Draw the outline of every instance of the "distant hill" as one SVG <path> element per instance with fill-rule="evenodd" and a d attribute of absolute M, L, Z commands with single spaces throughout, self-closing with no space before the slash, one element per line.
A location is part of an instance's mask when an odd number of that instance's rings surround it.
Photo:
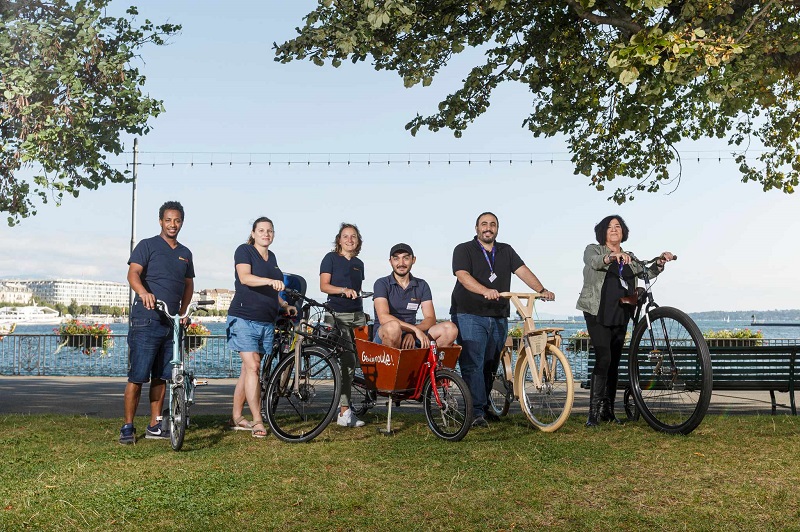
<path fill-rule="evenodd" d="M 708 320 L 723 320 L 727 318 L 731 320 L 750 320 L 754 315 L 758 321 L 781 322 L 800 321 L 800 309 L 787 309 L 785 310 L 767 310 L 729 311 L 711 311 L 688 313 L 693 319 Z"/>

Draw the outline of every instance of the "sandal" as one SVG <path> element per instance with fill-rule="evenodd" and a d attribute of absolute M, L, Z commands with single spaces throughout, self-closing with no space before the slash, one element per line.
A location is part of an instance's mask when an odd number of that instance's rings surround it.
<path fill-rule="evenodd" d="M 252 425 L 252 437 L 261 439 L 267 437 L 267 433 L 264 426 L 263 422 L 257 422 Z"/>
<path fill-rule="evenodd" d="M 249 431 L 253 431 L 253 424 L 246 420 L 245 416 L 241 416 L 236 419 L 231 419 L 229 422 L 229 428 L 232 430 Z"/>

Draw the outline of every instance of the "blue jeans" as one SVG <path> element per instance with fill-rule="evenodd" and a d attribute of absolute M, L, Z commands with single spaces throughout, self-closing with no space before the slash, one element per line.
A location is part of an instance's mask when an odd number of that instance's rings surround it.
<path fill-rule="evenodd" d="M 153 379 L 170 380 L 172 375 L 172 369 L 171 362 L 173 354 L 173 330 L 171 326 L 161 323 L 158 319 L 140 318 L 130 318 L 129 329 L 127 338 L 129 349 L 129 361 L 128 382 L 142 384 Z"/>
<path fill-rule="evenodd" d="M 458 362 L 462 376 L 470 390 L 472 396 L 474 417 L 483 416 L 487 405 L 487 398 L 493 383 L 493 376 L 500 353 L 505 343 L 508 330 L 508 318 L 486 317 L 463 313 L 451 315 L 451 320 L 459 329 L 458 342 L 462 349 Z"/>

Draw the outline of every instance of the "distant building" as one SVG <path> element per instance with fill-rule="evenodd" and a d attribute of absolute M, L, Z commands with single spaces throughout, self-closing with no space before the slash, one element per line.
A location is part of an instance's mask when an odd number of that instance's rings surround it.
<path fill-rule="evenodd" d="M 10 303 L 16 305 L 30 305 L 32 301 L 33 295 L 32 291 L 25 285 L 16 281 L 0 281 L 0 303 Z"/>
<path fill-rule="evenodd" d="M 211 309 L 227 311 L 229 308 L 235 294 L 235 290 L 223 289 L 203 289 L 196 293 L 193 299 L 198 300 L 214 300 L 215 304 L 209 308 Z"/>
<path fill-rule="evenodd" d="M 53 280 L 20 280 L 16 282 L 25 286 L 30 290 L 37 301 L 47 301 L 47 303 L 69 305 L 73 300 L 80 305 L 89 305 L 94 307 L 105 306 L 113 306 L 127 308 L 129 304 L 129 286 L 125 284 L 107 281 L 78 280 L 68 279 L 57 279 Z"/>

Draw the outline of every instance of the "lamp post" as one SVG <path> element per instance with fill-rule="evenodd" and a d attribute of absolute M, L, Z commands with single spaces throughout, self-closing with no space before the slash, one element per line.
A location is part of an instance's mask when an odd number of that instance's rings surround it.
<path fill-rule="evenodd" d="M 137 189 L 138 156 L 138 138 L 134 138 L 133 155 L 132 189 L 132 213 L 131 232 L 130 251 L 129 256 L 133 252 L 136 242 L 136 211 Z M 131 312 L 135 296 L 133 289 L 131 287 L 130 291 L 129 312 L 129 317 Z"/>

